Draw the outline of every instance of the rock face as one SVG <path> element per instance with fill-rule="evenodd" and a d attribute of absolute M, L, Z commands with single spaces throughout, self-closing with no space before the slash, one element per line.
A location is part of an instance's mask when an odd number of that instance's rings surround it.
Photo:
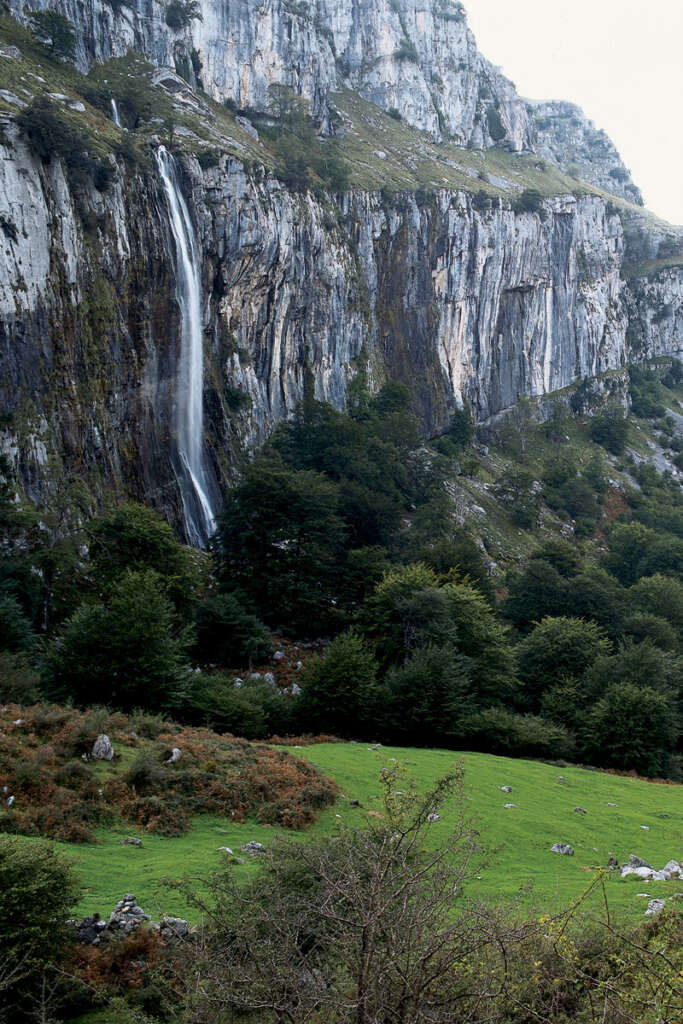
<path fill-rule="evenodd" d="M 599 131 L 576 104 L 562 101 L 532 101 L 531 105 L 534 112 L 537 132 L 536 151 L 544 157 L 556 163 L 567 173 L 638 205 L 643 205 L 642 195 L 639 188 L 633 183 L 631 176 L 615 146 L 604 131 Z"/>
<path fill-rule="evenodd" d="M 385 110 L 397 109 L 406 122 L 438 139 L 448 135 L 464 145 L 487 146 L 503 140 L 515 152 L 532 148 L 535 133 L 534 120 L 512 83 L 479 54 L 462 4 L 454 0 L 299 0 L 270 0 L 262 5 L 248 0 L 199 0 L 200 16 L 183 29 L 173 30 L 166 22 L 166 4 L 157 0 L 133 0 L 125 6 L 94 0 L 9 0 L 10 9 L 19 20 L 26 20 L 26 11 L 53 7 L 68 17 L 78 30 L 78 63 L 84 71 L 91 62 L 122 55 L 131 47 L 143 53 L 153 64 L 181 70 L 197 82 L 192 63 L 201 60 L 200 80 L 205 90 L 217 100 L 232 100 L 241 108 L 267 109 L 270 85 L 285 84 L 308 101 L 319 122 L 329 127 L 328 93 L 349 87 Z"/>
<path fill-rule="evenodd" d="M 683 345 L 683 270 L 664 257 L 680 247 L 680 237 L 590 194 L 558 194 L 526 213 L 513 201 L 523 186 L 501 179 L 502 196 L 481 202 L 475 173 L 471 188 L 435 188 L 427 192 L 355 188 L 340 195 L 289 192 L 269 169 L 246 157 L 247 131 L 208 168 L 188 153 L 177 156 L 182 186 L 200 249 L 204 361 L 204 451 L 211 478 L 223 486 L 234 479 L 239 453 L 261 443 L 302 397 L 305 366 L 312 368 L 316 396 L 343 408 L 349 382 L 360 366 L 374 389 L 390 377 L 407 383 L 425 436 L 445 429 L 456 406 L 468 401 L 479 421 L 489 421 L 521 398 L 547 396 L 585 378 L 600 378 L 593 387 L 620 398 L 628 360 L 680 355 Z M 151 161 L 131 166 L 110 156 L 114 182 L 104 193 L 90 186 L 75 195 L 58 159 L 45 165 L 31 155 L 10 113 L 0 115 L 0 407 L 14 418 L 0 439 L 26 495 L 44 508 L 75 478 L 86 486 L 91 507 L 112 489 L 151 503 L 183 533 L 183 510 L 174 466 L 173 417 L 181 331 L 175 276 L 175 256 L 159 178 Z M 349 87 L 437 138 L 450 134 L 463 144 L 489 147 L 494 137 L 514 152 L 534 146 L 534 121 L 510 84 L 479 55 L 458 4 L 437 0 L 425 7 L 412 0 L 324 0 L 315 5 L 276 0 L 259 7 L 244 0 L 203 0 L 203 20 L 176 34 L 166 25 L 164 4 L 139 0 L 121 8 L 101 0 L 61 0 L 55 5 L 77 25 L 81 64 L 136 46 L 161 68 L 198 49 L 204 86 L 213 96 L 263 108 L 269 84 L 285 82 L 311 101 L 323 130 L 330 130 L 330 92 Z M 167 69 L 158 74 L 197 116 L 211 117 L 205 103 Z M 18 0 L 10 0 L 17 17 L 25 17 Z"/>

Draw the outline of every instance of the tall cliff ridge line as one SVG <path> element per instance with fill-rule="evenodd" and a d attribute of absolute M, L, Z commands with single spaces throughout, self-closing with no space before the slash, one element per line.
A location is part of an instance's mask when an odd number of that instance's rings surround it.
<path fill-rule="evenodd" d="M 183 333 L 175 244 L 157 158 L 161 144 L 170 146 L 196 241 L 203 350 L 203 451 L 207 477 L 223 485 L 235 478 L 243 452 L 259 444 L 300 400 L 307 366 L 312 370 L 317 396 L 343 408 L 349 382 L 362 367 L 373 387 L 392 377 L 408 384 L 425 435 L 445 430 L 455 407 L 466 400 L 483 422 L 525 397 L 542 397 L 593 377 L 608 391 L 628 361 L 680 355 L 683 348 L 683 249 L 681 233 L 590 182 L 579 182 L 546 156 L 524 151 L 536 143 L 536 119 L 500 75 L 481 95 L 482 77 L 495 74 L 477 52 L 459 7 L 442 19 L 409 3 L 328 3 L 317 20 L 303 18 L 303 4 L 207 4 L 179 41 L 200 48 L 204 94 L 170 69 L 177 40 L 158 4 L 114 10 L 106 4 L 59 4 L 77 25 L 81 65 L 94 61 L 89 77 L 47 57 L 15 20 L 0 18 L 0 409 L 5 413 L 2 441 L 25 492 L 42 508 L 68 500 L 96 504 L 113 491 L 150 501 L 189 536 L 177 467 L 177 404 Z M 348 164 L 349 182 L 336 191 L 313 172 L 307 186 L 287 187 L 272 118 L 235 113 L 215 98 L 228 96 L 244 107 L 265 108 L 270 84 L 285 75 L 316 111 L 320 154 L 337 153 Z M 90 171 L 59 151 L 41 159 L 23 118 L 47 92 L 51 115 L 86 139 Z M 420 54 L 434 51 L 453 71 L 444 108 L 422 102 L 425 73 L 414 59 L 370 56 L 394 46 L 398 9 Z M 133 42 L 153 60 L 151 65 L 103 59 Z M 496 109 L 505 131 L 495 147 L 487 131 L 498 124 L 488 108 Z M 318 44 L 333 48 L 350 55 L 343 67 Z M 403 95 L 408 104 L 400 121 L 390 112 Z M 125 99 L 134 80 L 138 117 Z M 226 38 L 239 40 L 238 51 L 225 49 Z M 124 126 L 112 120 L 112 97 Z"/>

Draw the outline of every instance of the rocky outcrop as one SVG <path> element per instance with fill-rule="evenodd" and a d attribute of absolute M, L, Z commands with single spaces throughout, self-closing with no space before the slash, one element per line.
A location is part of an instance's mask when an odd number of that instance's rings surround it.
<path fill-rule="evenodd" d="M 572 103 L 561 101 L 530 101 L 535 117 L 537 135 L 535 148 L 540 155 L 554 162 L 573 177 L 590 183 L 605 191 L 637 205 L 643 205 L 642 195 L 639 188 L 633 183 L 631 176 L 615 146 L 604 131 L 597 129 L 580 107 Z"/>
<path fill-rule="evenodd" d="M 200 16 L 177 30 L 167 24 L 167 4 L 158 0 L 133 0 L 125 5 L 98 0 L 9 0 L 10 9 L 21 21 L 29 10 L 53 8 L 67 16 L 77 28 L 79 66 L 85 70 L 91 62 L 123 55 L 130 48 L 140 51 L 155 65 L 175 68 L 218 100 L 232 100 L 238 107 L 267 109 L 270 85 L 282 84 L 309 101 L 319 123 L 329 129 L 329 93 L 349 87 L 386 110 L 396 110 L 405 121 L 436 139 L 449 136 L 465 146 L 485 147 L 501 141 L 517 152 L 533 147 L 534 122 L 511 82 L 479 54 L 462 5 L 456 0 L 304 0 L 199 0 Z"/>

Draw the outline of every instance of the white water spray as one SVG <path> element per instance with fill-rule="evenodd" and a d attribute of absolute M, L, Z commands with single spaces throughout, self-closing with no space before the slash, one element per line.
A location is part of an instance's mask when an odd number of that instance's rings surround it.
<path fill-rule="evenodd" d="M 155 155 L 167 202 L 170 225 L 176 248 L 176 292 L 181 314 L 181 346 L 177 382 L 175 417 L 178 463 L 178 478 L 189 541 L 196 546 L 203 546 L 215 528 L 215 517 L 209 495 L 210 490 L 205 469 L 203 453 L 203 333 L 198 251 L 193 224 L 179 184 L 175 159 L 164 147 L 160 145 Z"/>
<path fill-rule="evenodd" d="M 116 101 L 112 96 L 110 100 L 111 105 L 113 121 L 117 127 L 122 128 L 122 126 L 119 115 Z"/>

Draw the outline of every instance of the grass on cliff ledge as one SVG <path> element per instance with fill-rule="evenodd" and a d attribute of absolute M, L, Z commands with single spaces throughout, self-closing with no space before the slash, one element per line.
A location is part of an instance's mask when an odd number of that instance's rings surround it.
<path fill-rule="evenodd" d="M 297 756 L 307 760 L 339 785 L 339 798 L 305 831 L 294 833 L 303 843 L 322 835 L 332 835 L 341 823 L 362 826 L 369 812 L 381 812 L 379 773 L 394 758 L 403 763 L 421 790 L 448 771 L 459 756 L 465 759 L 467 806 L 484 845 L 491 851 L 490 862 L 471 890 L 487 900 L 518 899 L 526 907 L 537 906 L 545 912 L 579 898 L 614 854 L 621 864 L 634 852 L 660 869 L 671 858 L 683 860 L 683 786 L 655 783 L 578 768 L 472 753 L 387 747 L 371 750 L 364 744 L 325 743 L 296 750 Z M 268 845 L 277 830 L 249 819 L 241 825 L 215 816 L 194 817 L 189 833 L 178 838 L 167 838 L 118 825 L 97 830 L 97 843 L 77 846 L 58 844 L 75 862 L 84 887 L 78 913 L 108 912 L 125 891 L 134 892 L 143 907 L 154 914 L 164 911 L 193 917 L 179 892 L 163 887 L 161 880 L 203 876 L 221 864 L 220 846 L 228 846 L 239 855 L 241 846 L 253 839 Z M 639 893 L 668 897 L 683 889 L 681 882 L 651 883 L 621 879 L 612 873 L 607 876 L 606 887 L 611 908 L 636 921 L 643 915 L 648 900 Z M 431 827 L 431 842 L 437 843 L 446 836 L 451 823 L 446 815 Z M 549 852 L 554 842 L 569 842 L 576 850 L 572 858 Z M 257 868 L 257 862 L 249 859 L 233 869 L 244 877 Z M 120 839 L 132 834 L 142 837 L 141 848 L 118 845 Z M 511 794 L 501 792 L 499 786 L 511 785 Z M 351 807 L 351 800 L 360 800 L 361 807 Z M 573 811 L 579 805 L 587 814 Z M 506 810 L 508 801 L 518 805 Z"/>

